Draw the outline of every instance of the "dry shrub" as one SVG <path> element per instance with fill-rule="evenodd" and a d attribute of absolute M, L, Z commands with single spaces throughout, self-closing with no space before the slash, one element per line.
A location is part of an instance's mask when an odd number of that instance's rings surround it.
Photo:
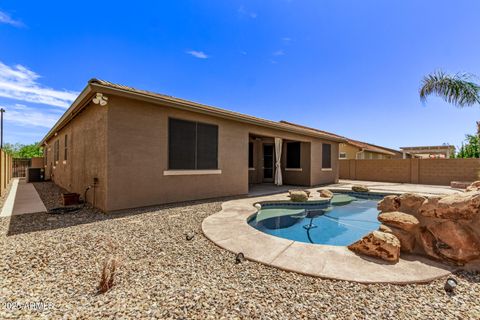
<path fill-rule="evenodd" d="M 100 277 L 100 281 L 98 287 L 98 292 L 100 293 L 104 293 L 111 289 L 112 288 L 114 284 L 116 271 L 118 270 L 119 264 L 120 266 L 119 259 L 116 257 L 110 257 L 106 259 L 105 259 L 102 266 L 102 269 Z"/>

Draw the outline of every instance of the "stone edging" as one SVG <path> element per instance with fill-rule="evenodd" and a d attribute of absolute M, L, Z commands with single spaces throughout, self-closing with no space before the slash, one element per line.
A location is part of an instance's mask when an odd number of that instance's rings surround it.
<path fill-rule="evenodd" d="M 266 234 L 248 225 L 247 219 L 257 211 L 253 204 L 264 201 L 288 200 L 287 193 L 275 195 L 227 201 L 222 204 L 222 210 L 206 218 L 202 223 L 202 230 L 206 237 L 220 247 L 234 253 L 242 252 L 247 259 L 284 270 L 311 276 L 364 283 L 392 283 L 396 284 L 423 283 L 446 276 L 451 273 L 452 268 L 421 257 L 402 254 L 400 261 L 395 264 L 389 264 L 381 261 L 359 256 L 353 253 L 344 246 L 338 246 L 311 244 L 281 238 Z M 319 194 L 312 188 L 312 200 L 319 200 Z"/>

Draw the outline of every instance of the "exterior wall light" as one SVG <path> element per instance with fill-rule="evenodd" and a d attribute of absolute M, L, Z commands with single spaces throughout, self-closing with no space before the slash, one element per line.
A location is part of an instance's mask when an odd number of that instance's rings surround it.
<path fill-rule="evenodd" d="M 98 104 L 102 106 L 106 106 L 108 102 L 108 97 L 105 96 L 101 93 L 96 93 L 96 95 L 92 100 L 92 101 L 94 104 Z"/>

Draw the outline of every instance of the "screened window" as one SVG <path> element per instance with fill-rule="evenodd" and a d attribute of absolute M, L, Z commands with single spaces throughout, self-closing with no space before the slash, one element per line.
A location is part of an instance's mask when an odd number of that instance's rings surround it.
<path fill-rule="evenodd" d="M 208 124 L 169 118 L 169 169 L 176 170 L 180 170 L 187 169 L 191 170 L 214 169 L 218 169 L 218 126 Z"/>
<path fill-rule="evenodd" d="M 64 160 L 66 161 L 68 157 L 68 135 L 65 135 L 64 140 Z"/>
<path fill-rule="evenodd" d="M 322 144 L 322 169 L 327 169 L 331 168 L 331 144 Z"/>
<path fill-rule="evenodd" d="M 301 150 L 301 143 L 299 142 L 290 142 L 286 143 L 286 168 L 301 168 L 300 160 Z"/>
<path fill-rule="evenodd" d="M 254 168 L 254 146 L 253 142 L 249 142 L 249 153 L 248 164 L 249 168 Z"/>
<path fill-rule="evenodd" d="M 340 152 L 339 154 L 339 158 L 342 159 L 346 159 L 347 158 L 347 154 L 344 152 Z"/>

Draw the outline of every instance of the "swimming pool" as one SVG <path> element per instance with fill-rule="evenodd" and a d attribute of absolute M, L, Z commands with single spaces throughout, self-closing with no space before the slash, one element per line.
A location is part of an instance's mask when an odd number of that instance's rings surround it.
<path fill-rule="evenodd" d="M 373 230 L 377 230 L 380 224 L 377 219 L 378 214 L 377 205 L 378 200 L 367 199 L 363 199 L 352 197 L 350 202 L 344 205 L 345 201 L 332 201 L 340 204 L 320 204 L 316 206 L 302 206 L 301 204 L 291 205 L 286 205 L 281 203 L 275 204 L 262 205 L 262 208 L 248 220 L 249 225 L 265 233 L 275 236 L 301 242 L 319 244 L 343 246 L 347 246 L 358 240 Z M 333 200 L 338 200 L 349 196 L 341 195 L 335 195 Z"/>

